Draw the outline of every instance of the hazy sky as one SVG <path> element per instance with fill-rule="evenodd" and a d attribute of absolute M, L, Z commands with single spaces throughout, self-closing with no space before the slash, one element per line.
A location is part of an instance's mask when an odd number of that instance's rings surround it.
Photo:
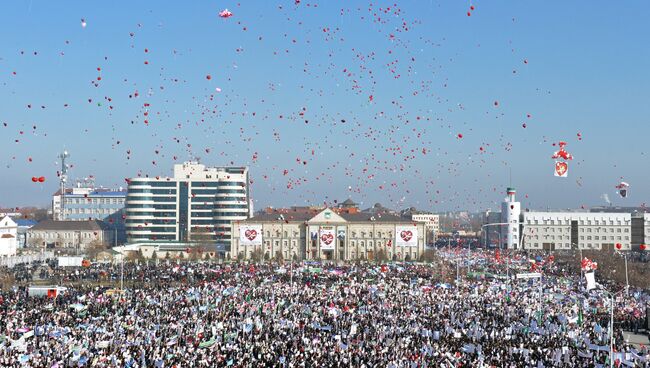
<path fill-rule="evenodd" d="M 4 2 L 0 14 L 0 149 L 1 154 L 0 206 L 47 205 L 57 186 L 57 154 L 65 148 L 71 153 L 71 178 L 95 175 L 98 184 L 110 187 L 125 186 L 124 178 L 140 175 L 170 175 L 173 163 L 195 158 L 208 165 L 249 165 L 256 208 L 332 201 L 350 197 L 368 207 L 377 201 L 394 208 L 413 206 L 434 211 L 497 208 L 509 183 L 517 188 L 523 207 L 534 209 L 602 205 L 604 193 L 617 205 L 642 205 L 650 196 L 649 175 L 650 57 L 650 9 L 645 1 L 480 1 L 475 3 L 456 1 L 359 2 L 349 1 L 163 1 L 31 1 Z M 553 142 L 566 141 L 574 159 L 569 163 L 569 178 L 554 178 Z M 614 186 L 624 179 L 631 184 L 629 199 L 617 199 Z M 227 7 L 234 16 L 220 19 L 218 13 Z M 46 176 L 45 183 L 32 183 L 31 177 Z"/>

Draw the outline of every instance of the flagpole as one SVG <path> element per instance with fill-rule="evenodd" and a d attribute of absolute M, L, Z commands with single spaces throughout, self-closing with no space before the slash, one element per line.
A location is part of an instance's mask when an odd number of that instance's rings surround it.
<path fill-rule="evenodd" d="M 626 295 L 629 288 L 629 278 L 628 271 L 627 258 L 627 254 L 622 252 L 619 252 L 624 258 L 625 271 L 626 285 Z"/>
<path fill-rule="evenodd" d="M 613 321 L 614 301 L 614 295 L 610 295 L 610 301 L 611 299 L 610 308 L 610 368 L 614 368 L 613 359 Z"/>

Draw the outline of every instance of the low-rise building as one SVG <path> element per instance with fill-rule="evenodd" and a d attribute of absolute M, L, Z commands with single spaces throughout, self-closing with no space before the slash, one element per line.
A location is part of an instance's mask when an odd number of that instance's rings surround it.
<path fill-rule="evenodd" d="M 61 221 L 45 220 L 35 225 L 27 231 L 27 244 L 34 247 L 55 248 L 63 248 L 79 250 L 85 250 L 91 243 L 96 242 L 107 244 L 113 244 L 114 230 L 110 229 L 106 224 L 100 221 L 93 220 L 89 221 Z"/>
<path fill-rule="evenodd" d="M 37 224 L 37 221 L 30 219 L 17 219 L 15 221 L 17 225 L 17 243 L 18 241 L 17 248 L 23 248 L 27 246 L 27 237 L 26 232 L 32 227 Z"/>
<path fill-rule="evenodd" d="M 300 211 L 280 210 L 259 214 L 252 218 L 234 223 L 231 242 L 230 257 L 234 259 L 252 259 L 257 255 L 264 259 L 274 258 L 304 260 L 372 260 L 382 258 L 396 260 L 418 260 L 425 251 L 426 237 L 425 225 L 399 216 L 387 214 L 377 214 L 355 211 L 348 206 L 343 211 L 339 208 L 322 208 L 317 211 Z"/>
<path fill-rule="evenodd" d="M 17 250 L 17 233 L 18 227 L 16 223 L 8 216 L 4 216 L 0 222 L 0 256 L 12 256 L 16 254 Z"/>
<path fill-rule="evenodd" d="M 610 250 L 615 249 L 616 244 L 620 244 L 620 250 L 632 250 L 632 222 L 630 213 L 577 212 L 524 212 L 522 221 L 523 229 L 523 241 L 525 249 L 543 249 L 547 250 L 574 249 Z"/>
<path fill-rule="evenodd" d="M 54 220 L 61 221 L 77 221 L 100 220 L 106 220 L 111 217 L 120 216 L 124 208 L 128 190 L 121 188 L 113 190 L 104 188 L 84 187 L 75 187 L 65 189 L 65 195 L 61 196 L 60 190 L 55 193 L 52 198 L 52 212 Z M 63 211 L 60 210 L 63 204 Z"/>

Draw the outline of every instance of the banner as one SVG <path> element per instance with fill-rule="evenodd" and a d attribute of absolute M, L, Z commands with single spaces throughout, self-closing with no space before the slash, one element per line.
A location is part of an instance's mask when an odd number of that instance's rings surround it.
<path fill-rule="evenodd" d="M 537 278 L 541 278 L 541 273 L 518 273 L 520 274 L 516 274 L 516 278 L 519 279 L 528 279 Z"/>
<path fill-rule="evenodd" d="M 555 163 L 555 171 L 554 175 L 557 177 L 567 177 L 568 175 L 568 164 L 565 162 L 559 162 L 559 161 Z"/>
<path fill-rule="evenodd" d="M 336 236 L 334 227 L 321 227 L 319 233 L 320 248 L 323 250 L 333 250 L 335 247 L 335 242 Z"/>
<path fill-rule="evenodd" d="M 399 246 L 406 247 L 417 247 L 418 243 L 418 231 L 416 226 L 396 226 L 396 240 L 395 245 L 399 247 Z"/>
<path fill-rule="evenodd" d="M 587 290 L 591 290 L 596 288 L 595 276 L 595 272 L 588 272 L 584 274 L 586 275 L 585 276 L 587 284 Z"/>
<path fill-rule="evenodd" d="M 255 246 L 262 245 L 262 225 L 245 225 L 240 227 L 240 245 L 247 246 Z"/>

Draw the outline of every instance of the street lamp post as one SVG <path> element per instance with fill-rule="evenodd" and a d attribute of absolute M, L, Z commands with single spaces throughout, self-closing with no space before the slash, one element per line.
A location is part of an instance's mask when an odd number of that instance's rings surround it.
<path fill-rule="evenodd" d="M 482 225 L 482 232 L 483 230 L 484 232 L 483 228 L 491 226 L 506 226 L 511 224 L 507 223 L 501 222 L 503 223 L 490 223 Z M 500 249 L 502 245 L 501 242 L 502 241 L 501 237 L 499 232 L 499 247 Z M 509 280 L 509 259 L 508 257 L 507 274 Z M 486 233 L 486 243 L 487 241 L 487 231 Z"/>
<path fill-rule="evenodd" d="M 627 291 L 627 287 L 622 290 L 613 294 L 607 290 L 603 288 L 600 290 L 606 293 L 610 300 L 610 315 L 609 336 L 610 342 L 609 359 L 610 367 L 614 367 L 613 358 L 613 338 L 614 340 L 613 331 L 613 323 L 614 319 L 613 317 L 615 297 L 624 291 L 628 292 Z"/>

